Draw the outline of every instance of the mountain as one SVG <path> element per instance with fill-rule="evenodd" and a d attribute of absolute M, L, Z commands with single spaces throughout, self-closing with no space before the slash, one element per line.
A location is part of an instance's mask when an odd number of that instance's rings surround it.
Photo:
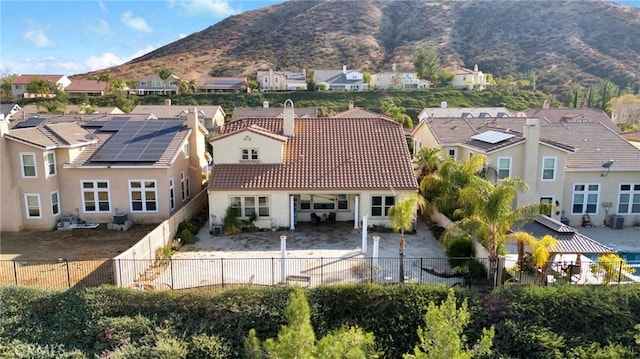
<path fill-rule="evenodd" d="M 560 92 L 575 81 L 587 86 L 601 79 L 608 79 L 622 87 L 628 84 L 640 87 L 640 9 L 603 1 L 561 1 L 473 0 L 469 1 L 367 0 L 292 0 L 230 17 L 206 29 L 176 41 L 122 65 L 108 69 L 114 77 L 138 77 L 164 66 L 183 79 L 196 79 L 205 72 L 219 76 L 255 76 L 256 70 L 273 68 L 279 70 L 300 71 L 304 69 L 336 69 L 345 64 L 351 69 L 373 72 L 390 69 L 392 62 L 405 69 L 413 68 L 412 54 L 417 47 L 426 46 L 438 49 L 443 65 L 450 68 L 479 66 L 480 70 L 498 77 L 536 72 L 538 87 L 547 92 Z"/>

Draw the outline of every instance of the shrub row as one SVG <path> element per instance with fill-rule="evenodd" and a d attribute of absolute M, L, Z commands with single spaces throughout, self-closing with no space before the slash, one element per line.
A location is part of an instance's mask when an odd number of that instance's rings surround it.
<path fill-rule="evenodd" d="M 261 340 L 276 336 L 285 319 L 285 310 L 292 287 L 243 287 L 219 291 L 147 292 L 110 287 L 50 291 L 21 287 L 0 287 L 0 353 L 10 352 L 18 342 L 60 347 L 78 352 L 72 357 L 91 357 L 112 353 L 114 357 L 132 357 L 121 353 L 150 353 L 171 352 L 174 357 L 195 358 L 219 353 L 217 357 L 242 358 L 242 342 L 251 328 L 255 328 Z M 456 293 L 459 303 L 468 298 L 471 322 L 465 333 L 470 343 L 475 342 L 485 327 L 495 326 L 494 350 L 496 358 L 558 358 L 637 357 L 640 347 L 637 343 L 638 331 L 635 327 L 640 321 L 640 286 L 591 287 L 581 286 L 529 286 L 500 288 L 490 293 L 481 293 L 458 289 Z M 447 288 L 443 286 L 367 284 L 324 286 L 307 290 L 307 296 L 310 304 L 312 323 L 318 338 L 344 325 L 356 325 L 375 335 L 376 344 L 387 358 L 397 358 L 411 351 L 418 340 L 416 330 L 421 324 L 429 302 L 439 303 L 446 298 Z"/>

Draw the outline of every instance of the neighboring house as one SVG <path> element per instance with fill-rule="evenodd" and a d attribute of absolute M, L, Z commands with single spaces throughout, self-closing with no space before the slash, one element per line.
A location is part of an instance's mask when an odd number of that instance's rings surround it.
<path fill-rule="evenodd" d="M 454 76 L 451 82 L 451 86 L 455 88 L 462 88 L 480 90 L 484 90 L 489 83 L 486 76 L 483 72 L 478 70 L 478 66 L 476 64 L 473 70 L 463 68 L 452 71 L 452 73 Z"/>
<path fill-rule="evenodd" d="M 139 78 L 136 82 L 136 88 L 130 90 L 131 93 L 139 95 L 152 95 L 177 94 L 180 78 L 172 74 L 166 80 L 162 80 L 158 74 L 154 73 Z"/>
<path fill-rule="evenodd" d="M 574 123 L 599 122 L 613 131 L 617 133 L 621 132 L 620 128 L 613 122 L 605 112 L 599 109 L 587 108 L 536 108 L 527 110 L 522 113 L 517 114 L 517 116 L 524 116 L 541 118 L 551 123 L 564 124 L 569 125 Z"/>
<path fill-rule="evenodd" d="M 232 121 L 245 118 L 282 118 L 284 114 L 284 107 L 269 107 L 269 102 L 264 100 L 263 107 L 235 107 L 232 116 Z M 293 109 L 295 110 L 294 116 L 297 118 L 313 118 L 317 117 L 317 109 L 314 107 L 301 107 Z"/>
<path fill-rule="evenodd" d="M 383 118 L 388 120 L 395 121 L 395 119 L 375 112 L 358 107 L 353 104 L 353 101 L 349 101 L 348 108 L 346 111 L 340 112 L 329 117 L 334 118 Z"/>
<path fill-rule="evenodd" d="M 203 126 L 209 131 L 219 132 L 224 123 L 226 114 L 225 113 L 221 106 L 205 106 L 171 105 L 171 100 L 166 100 L 164 105 L 137 105 L 131 112 L 131 114 L 150 114 L 154 116 L 151 118 L 178 118 L 185 120 L 189 112 L 195 109 L 197 112 L 198 119 Z"/>
<path fill-rule="evenodd" d="M 116 115 L 122 115 L 126 113 L 117 107 L 94 107 L 92 112 L 90 114 Z M 86 114 L 84 107 L 77 105 L 70 105 L 68 103 L 65 107 L 65 114 Z"/>
<path fill-rule="evenodd" d="M 8 103 L 10 104 L 0 104 L 0 121 L 5 120 L 9 121 L 12 120 L 12 116 L 21 111 L 22 109 L 18 104 L 12 103 Z"/>
<path fill-rule="evenodd" d="M 640 148 L 640 130 L 638 131 L 633 131 L 629 132 L 621 133 L 621 136 L 628 141 L 628 142 L 637 147 Z"/>
<path fill-rule="evenodd" d="M 222 92 L 248 92 L 249 90 L 248 82 L 246 77 L 214 77 L 204 74 L 198 81 L 195 87 L 195 92 L 199 93 Z"/>
<path fill-rule="evenodd" d="M 428 89 L 431 83 L 427 80 L 420 80 L 416 72 L 407 70 L 397 70 L 396 64 L 392 64 L 392 69 L 391 71 L 375 73 L 371 75 L 371 80 L 370 87 L 377 89 L 399 89 L 403 90 L 408 89 Z"/>
<path fill-rule="evenodd" d="M 485 155 L 488 160 L 487 173 L 492 174 L 493 181 L 500 181 L 507 177 L 523 178 L 529 189 L 517 195 L 517 205 L 541 202 L 551 203 L 554 207 L 549 216 L 576 226 L 581 225 L 585 213 L 589 214 L 592 223 L 602 225 L 607 215 L 617 214 L 625 217 L 625 225 L 631 225 L 640 214 L 640 150 L 626 141 L 618 134 L 600 122 L 554 123 L 544 118 L 512 117 L 508 118 L 474 119 L 456 118 L 430 118 L 419 122 L 412 133 L 416 152 L 420 147 L 439 148 L 443 156 L 459 161 L 464 161 L 474 155 Z"/>
<path fill-rule="evenodd" d="M 319 85 L 324 85 L 327 90 L 358 91 L 362 91 L 368 88 L 368 84 L 364 82 L 362 73 L 354 70 L 347 70 L 347 66 L 343 65 L 343 70 L 314 70 L 314 82 Z"/>
<path fill-rule="evenodd" d="M 210 216 L 219 225 L 229 207 L 238 208 L 242 219 L 256 218 L 255 225 L 261 228 L 274 228 L 282 226 L 294 229 L 297 222 L 311 222 L 313 212 L 320 217 L 328 217 L 334 214 L 337 221 L 353 221 L 357 229 L 363 215 L 368 215 L 368 223 L 390 226 L 388 211 L 401 197 L 415 193 L 418 189 L 402 127 L 399 123 L 379 118 L 294 118 L 293 104 L 289 99 L 285 104 L 284 118 L 252 118 L 233 121 L 227 124 L 222 135 L 211 140 L 214 162 L 208 189 Z"/>
<path fill-rule="evenodd" d="M 429 108 L 424 108 L 418 116 L 418 120 L 424 120 L 430 118 L 456 118 L 479 119 L 498 117 L 500 118 L 505 117 L 512 117 L 510 111 L 504 107 L 488 107 L 470 108 L 462 107 L 448 108 L 446 102 L 442 102 L 441 107 Z"/>
<path fill-rule="evenodd" d="M 264 91 L 272 91 L 305 90 L 307 89 L 306 74 L 306 70 L 303 69 L 303 72 L 275 71 L 271 69 L 267 71 L 257 71 L 257 79 L 260 84 L 260 89 Z"/>
<path fill-rule="evenodd" d="M 207 172 L 207 163 L 204 157 L 206 129 L 199 124 L 193 112 L 185 121 L 173 119 L 157 120 L 145 120 L 143 116 L 70 116 L 34 117 L 12 123 L 0 122 L 0 151 L 3 155 L 0 174 L 0 192 L 3 203 L 0 210 L 0 231 L 47 230 L 56 228 L 63 217 L 74 215 L 89 223 L 112 223 L 115 215 L 124 212 L 137 223 L 158 223 L 168 218 L 202 188 L 201 179 Z"/>
<path fill-rule="evenodd" d="M 101 82 L 96 80 L 73 80 L 70 85 L 66 87 L 65 92 L 71 97 L 80 97 L 86 95 L 92 97 L 106 96 L 108 93 L 109 84 L 106 82 Z"/>
<path fill-rule="evenodd" d="M 40 96 L 42 95 L 40 94 L 27 93 L 27 87 L 30 82 L 36 78 L 52 83 L 60 90 L 64 90 L 71 84 L 71 80 L 66 75 L 21 75 L 17 77 L 12 81 L 11 88 L 13 99 L 18 100 L 24 98 L 32 98 Z M 54 97 L 55 93 L 47 94 L 47 97 Z"/>

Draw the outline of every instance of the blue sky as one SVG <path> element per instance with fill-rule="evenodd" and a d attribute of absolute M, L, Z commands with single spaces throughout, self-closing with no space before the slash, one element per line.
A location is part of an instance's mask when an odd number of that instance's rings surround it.
<path fill-rule="evenodd" d="M 188 35 L 202 30 L 231 15 L 283 2 L 284 0 L 76 0 L 54 0 L 42 1 L 20 0 L 0 0 L 0 76 L 8 73 L 25 74 L 59 74 L 70 75 L 92 71 L 121 64 Z M 618 0 L 619 3 L 640 7 L 640 0 Z"/>

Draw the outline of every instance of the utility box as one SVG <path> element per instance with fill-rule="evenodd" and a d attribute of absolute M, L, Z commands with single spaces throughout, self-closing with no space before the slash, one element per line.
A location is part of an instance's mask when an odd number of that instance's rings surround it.
<path fill-rule="evenodd" d="M 113 217 L 113 222 L 116 224 L 120 225 L 124 225 L 127 220 L 127 213 L 118 211 Z"/>
<path fill-rule="evenodd" d="M 618 215 L 611 215 L 609 218 L 608 223 L 609 227 L 613 229 L 623 229 L 624 225 L 624 216 Z"/>

